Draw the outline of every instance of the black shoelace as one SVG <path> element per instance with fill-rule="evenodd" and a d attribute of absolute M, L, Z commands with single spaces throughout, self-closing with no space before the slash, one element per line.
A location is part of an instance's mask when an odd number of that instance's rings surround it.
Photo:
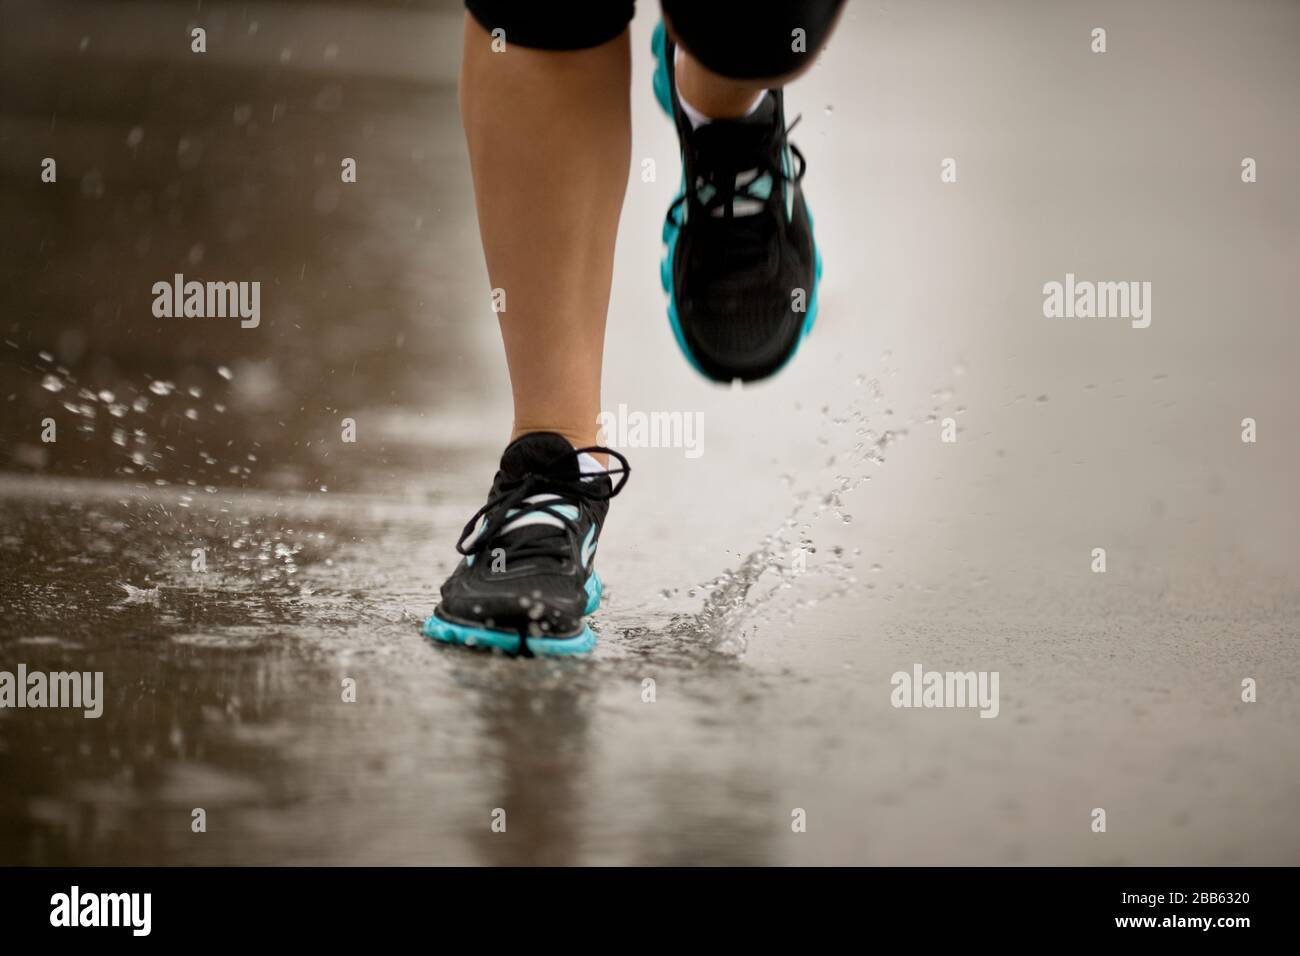
<path fill-rule="evenodd" d="M 667 216 L 670 223 L 680 225 L 674 217 L 680 207 L 693 197 L 706 220 L 719 219 L 730 226 L 734 218 L 734 200 L 739 197 L 763 203 L 770 197 L 764 197 L 750 190 L 767 174 L 772 177 L 773 183 L 781 182 L 788 185 L 800 182 L 806 171 L 806 159 L 797 147 L 788 143 L 789 134 L 801 120 L 801 113 L 783 131 L 792 156 L 798 161 L 797 171 L 791 176 L 784 169 L 773 139 L 766 140 L 760 150 L 761 156 L 754 162 L 746 162 L 742 168 L 729 168 L 738 164 L 728 164 L 728 168 L 696 170 L 696 182 L 693 187 L 689 183 L 685 192 L 670 206 Z M 757 169 L 756 175 L 738 189 L 735 182 L 736 176 L 745 169 Z M 714 191 L 707 202 L 699 200 L 697 193 L 706 186 L 711 186 Z M 723 210 L 722 216 L 714 217 L 712 212 L 720 206 Z"/>
<path fill-rule="evenodd" d="M 467 522 L 456 544 L 457 551 L 465 556 L 484 553 L 499 531 L 492 528 L 497 524 L 502 528 L 532 513 L 545 513 L 563 522 L 566 537 L 576 538 L 577 523 L 553 508 L 575 498 L 593 501 L 610 499 L 620 493 L 630 474 L 630 464 L 620 452 L 601 446 L 590 446 L 573 450 L 556 457 L 539 472 L 531 471 L 502 480 L 498 489 Z M 603 453 L 619 461 L 618 467 L 572 479 L 558 478 L 553 475 L 554 467 L 566 459 L 585 453 Z M 520 542 L 511 551 L 511 557 L 517 559 L 538 555 L 555 555 L 558 546 L 552 538 L 544 537 Z M 467 549 L 464 544 L 473 534 L 480 519 L 484 520 L 483 528 L 473 546 Z M 542 494 L 555 494 L 560 500 L 528 502 L 527 498 Z M 615 476 L 619 479 L 607 484 L 594 479 Z"/>

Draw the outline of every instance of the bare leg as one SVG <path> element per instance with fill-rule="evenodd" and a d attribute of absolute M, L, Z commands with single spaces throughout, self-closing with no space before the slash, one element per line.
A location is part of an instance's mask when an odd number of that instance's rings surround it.
<path fill-rule="evenodd" d="M 675 67 L 675 80 L 680 95 L 691 105 L 710 118 L 721 119 L 741 117 L 750 108 L 761 91 L 783 84 L 780 79 L 770 81 L 766 80 L 732 79 L 710 71 L 696 60 L 683 48 L 679 47 Z"/>
<path fill-rule="evenodd" d="M 513 438 L 532 431 L 555 431 L 579 446 L 593 443 L 596 437 L 605 325 L 611 285 L 615 239 L 630 163 L 629 46 L 626 32 L 610 42 L 586 50 L 555 52 L 510 45 L 505 52 L 492 52 L 490 33 L 467 14 L 460 86 L 461 112 L 469 149 L 481 235 L 491 285 L 505 291 L 505 309 L 499 316 L 514 398 Z"/>

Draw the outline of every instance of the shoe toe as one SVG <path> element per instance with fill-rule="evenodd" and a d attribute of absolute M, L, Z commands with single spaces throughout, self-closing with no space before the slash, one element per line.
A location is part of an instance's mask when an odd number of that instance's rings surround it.
<path fill-rule="evenodd" d="M 462 621 L 475 622 L 502 629 L 533 633 L 570 633 L 581 625 L 586 599 L 585 591 L 579 594 L 566 576 L 558 581 L 530 580 L 522 585 L 518 582 L 463 582 L 456 588 L 444 588 L 440 609 L 443 614 Z"/>

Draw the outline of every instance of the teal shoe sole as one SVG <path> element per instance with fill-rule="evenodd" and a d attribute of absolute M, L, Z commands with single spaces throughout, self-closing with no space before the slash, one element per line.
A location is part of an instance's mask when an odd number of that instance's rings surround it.
<path fill-rule="evenodd" d="M 496 649 L 511 655 L 519 655 L 523 649 L 534 656 L 569 656 L 590 653 L 597 644 L 597 636 L 586 623 L 580 632 L 570 637 L 534 637 L 522 635 L 516 631 L 504 631 L 443 619 L 436 611 L 423 624 L 422 632 L 425 637 L 444 643 L 474 648 Z M 603 583 L 594 571 L 585 583 L 588 599 L 584 614 L 589 616 L 598 609 L 603 593 Z"/>
<path fill-rule="evenodd" d="M 665 252 L 660 264 L 661 285 L 668 296 L 668 316 L 674 337 L 681 351 L 693 368 L 711 381 L 717 381 L 703 369 L 687 343 L 679 316 L 673 284 L 673 265 L 677 240 L 680 233 L 680 224 L 675 219 L 665 221 L 662 236 Z M 656 61 L 652 84 L 657 102 L 671 120 L 673 115 L 666 43 L 666 30 L 661 20 L 652 33 L 651 49 Z M 808 302 L 806 315 L 797 342 L 781 364 L 772 374 L 776 374 L 790 362 L 815 324 L 818 308 L 818 290 L 823 270 L 823 256 L 814 239 L 815 273 L 813 288 Z M 810 230 L 813 225 L 812 213 L 808 211 Z M 684 180 L 681 192 L 685 191 Z"/>

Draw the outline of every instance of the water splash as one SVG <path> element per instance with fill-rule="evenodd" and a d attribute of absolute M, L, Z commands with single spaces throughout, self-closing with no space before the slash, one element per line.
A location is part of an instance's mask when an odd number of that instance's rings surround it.
<path fill-rule="evenodd" d="M 126 592 L 125 604 L 159 603 L 160 591 L 158 585 L 151 588 L 139 588 L 125 582 L 119 582 L 118 586 Z"/>
<path fill-rule="evenodd" d="M 878 380 L 860 373 L 853 381 L 858 391 L 845 413 L 824 404 L 820 411 L 828 432 L 842 436 L 845 425 L 854 425 L 853 444 L 832 454 L 822 470 L 831 473 L 831 484 L 820 491 L 806 490 L 795 493 L 793 508 L 736 566 L 688 591 L 689 596 L 704 592 L 704 604 L 696 614 L 673 614 L 666 628 L 653 635 L 639 628 L 638 636 L 672 637 L 698 645 L 701 638 L 712 652 L 733 657 L 743 655 L 754 632 L 761 626 L 791 623 L 800 611 L 857 589 L 875 590 L 875 584 L 861 585 L 856 575 L 856 563 L 862 549 L 837 546 L 822 549 L 821 555 L 813 535 L 814 526 L 828 514 L 844 525 L 853 522 L 845 498 L 873 478 L 871 472 L 885 463 L 887 450 L 909 435 L 907 428 L 871 428 L 871 416 L 885 395 Z M 931 397 L 941 402 L 934 410 L 954 400 L 954 388 L 947 386 L 935 390 Z M 827 584 L 814 595 L 801 595 L 812 581 Z M 834 448 L 830 435 L 823 435 L 817 440 Z M 792 487 L 795 478 L 783 474 L 782 481 Z M 876 561 L 870 570 L 878 574 L 884 567 Z M 676 590 L 660 592 L 665 599 L 675 594 Z M 786 591 L 793 600 L 777 601 Z M 892 409 L 885 409 L 883 415 L 892 417 Z M 926 423 L 938 420 L 932 414 Z"/>

